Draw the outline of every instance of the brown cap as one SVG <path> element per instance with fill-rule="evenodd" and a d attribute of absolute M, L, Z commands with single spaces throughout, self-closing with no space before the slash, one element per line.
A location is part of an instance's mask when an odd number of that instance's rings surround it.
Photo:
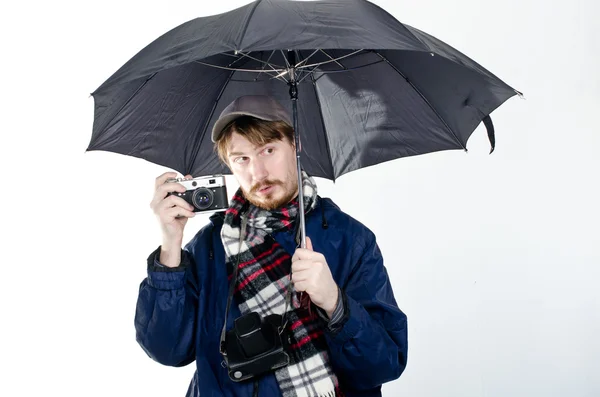
<path fill-rule="evenodd" d="M 250 116 L 267 121 L 286 121 L 291 127 L 292 123 L 287 112 L 280 103 L 271 97 L 263 95 L 249 95 L 237 98 L 224 109 L 220 115 L 219 119 L 215 123 L 212 130 L 212 143 L 216 142 L 223 129 L 231 122 L 237 118 L 244 116 Z"/>

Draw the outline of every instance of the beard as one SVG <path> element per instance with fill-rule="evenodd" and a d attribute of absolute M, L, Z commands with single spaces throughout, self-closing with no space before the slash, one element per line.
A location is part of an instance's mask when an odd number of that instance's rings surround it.
<path fill-rule="evenodd" d="M 295 181 L 287 184 L 280 180 L 267 180 L 255 185 L 248 191 L 242 187 L 242 191 L 246 199 L 252 204 L 257 207 L 271 211 L 282 207 L 291 201 L 298 193 L 297 187 Z M 284 193 L 279 192 L 271 193 L 260 197 L 256 192 L 267 186 L 276 186 Z"/>

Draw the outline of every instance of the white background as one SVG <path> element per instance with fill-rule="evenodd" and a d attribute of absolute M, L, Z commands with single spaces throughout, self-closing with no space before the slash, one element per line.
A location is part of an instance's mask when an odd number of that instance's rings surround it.
<path fill-rule="evenodd" d="M 399 305 L 409 317 L 409 365 L 400 379 L 384 386 L 384 396 L 600 396 L 600 247 L 599 139 L 600 89 L 600 7 L 598 1 L 433 1 L 375 1 L 403 22 L 427 32 L 459 49 L 525 95 L 525 100 L 514 97 L 493 113 L 498 147 L 491 156 L 484 126 L 477 129 L 468 143 L 469 152 L 449 151 L 402 159 L 348 174 L 334 183 L 318 179 L 320 194 L 331 198 L 377 234 Z M 150 360 L 136 342 L 133 321 L 138 285 L 145 276 L 146 257 L 160 242 L 159 227 L 149 207 L 155 177 L 167 170 L 140 159 L 104 152 L 84 153 L 91 136 L 94 103 L 89 94 L 138 51 L 164 32 L 194 17 L 218 13 L 243 5 L 245 1 L 119 1 L 92 2 L 16 2 L 1 7 L 1 144 L 2 272 L 0 277 L 2 396 L 184 396 L 195 367 L 169 368 Z M 186 242 L 208 219 L 203 215 L 188 223 Z M 238 186 L 229 177 L 230 193 Z"/>

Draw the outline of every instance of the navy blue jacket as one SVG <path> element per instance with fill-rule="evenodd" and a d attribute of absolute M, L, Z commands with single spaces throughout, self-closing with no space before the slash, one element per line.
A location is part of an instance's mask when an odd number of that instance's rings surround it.
<path fill-rule="evenodd" d="M 341 289 L 345 306 L 345 316 L 341 326 L 334 331 L 325 328 L 331 365 L 339 379 L 342 389 L 348 397 L 369 396 L 381 396 L 381 384 L 399 378 L 405 368 L 407 359 L 407 318 L 397 306 L 380 251 L 373 233 L 359 222 L 343 212 L 329 199 L 318 197 L 316 208 L 306 215 L 306 233 L 311 238 L 314 250 L 324 255 L 336 282 Z M 220 238 L 223 215 L 211 215 L 211 222 L 200 230 L 182 251 L 182 264 L 176 268 L 159 268 L 153 263 L 160 253 L 160 247 L 148 257 L 148 276 L 140 285 L 135 317 L 136 339 L 150 357 L 161 364 L 178 367 L 196 361 L 196 370 L 186 397 L 252 397 L 253 381 L 236 383 L 229 379 L 219 349 L 220 332 L 223 326 L 228 289 L 225 254 Z M 273 373 L 260 378 L 259 396 L 281 396 L 278 385 Z M 292 255 L 296 248 L 294 232 L 283 231 L 273 234 L 274 238 Z M 240 314 L 235 298 L 229 311 L 228 328 Z"/>

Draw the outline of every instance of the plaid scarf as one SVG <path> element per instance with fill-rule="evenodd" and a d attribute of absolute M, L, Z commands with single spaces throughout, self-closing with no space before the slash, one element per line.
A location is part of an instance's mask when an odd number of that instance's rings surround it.
<path fill-rule="evenodd" d="M 233 270 L 239 254 L 238 277 L 233 295 L 237 301 L 242 315 L 256 310 L 262 317 L 272 314 L 283 315 L 288 287 L 290 281 L 291 255 L 270 235 L 275 232 L 284 232 L 293 229 L 299 205 L 296 198 L 280 209 L 269 211 L 247 203 L 240 188 L 233 197 L 225 216 L 221 237 L 226 254 L 226 264 L 230 282 L 233 275 Z M 326 340 L 316 312 L 300 304 L 297 294 L 293 293 L 287 308 L 287 320 L 286 333 L 292 337 L 289 350 L 290 364 L 274 371 L 283 397 L 332 397 L 340 394 L 338 379 L 330 367 Z M 314 180 L 302 171 L 305 213 L 315 208 L 317 192 Z M 240 247 L 241 212 L 246 208 L 247 223 L 244 240 Z"/>

